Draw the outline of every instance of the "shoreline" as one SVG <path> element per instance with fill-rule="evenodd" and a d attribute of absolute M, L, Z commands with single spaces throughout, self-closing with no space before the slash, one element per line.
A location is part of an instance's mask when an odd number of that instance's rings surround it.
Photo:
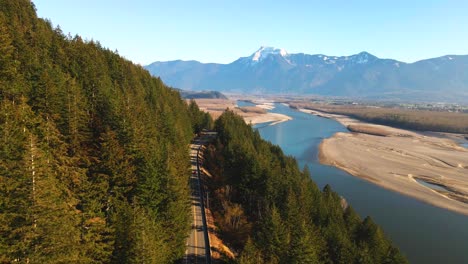
<path fill-rule="evenodd" d="M 267 114 L 263 114 L 252 116 L 243 116 L 245 123 L 255 125 L 258 124 L 272 122 L 272 123 L 268 125 L 274 125 L 291 120 L 292 120 L 292 118 L 286 115 L 275 113 L 265 113 Z"/>
<path fill-rule="evenodd" d="M 274 102 L 270 101 L 256 101 L 251 103 L 256 105 L 255 106 L 249 107 L 238 107 L 235 100 L 227 99 L 195 99 L 195 101 L 201 110 L 209 113 L 213 119 L 217 119 L 226 109 L 230 109 L 243 118 L 246 123 L 254 125 L 264 123 L 272 123 L 268 125 L 274 125 L 291 120 L 293 119 L 287 115 L 276 113 L 272 113 L 267 111 L 274 108 Z"/>
<path fill-rule="evenodd" d="M 414 183 L 410 186 L 405 186 L 397 185 L 372 177 L 340 163 L 340 162 L 333 159 L 324 154 L 326 147 L 325 139 L 319 146 L 319 162 L 324 165 L 333 166 L 348 173 L 354 177 L 357 177 L 380 187 L 415 199 L 433 206 L 451 211 L 457 213 L 468 216 L 468 204 L 461 202 L 449 197 L 449 196 L 436 191 L 417 182 L 411 174 L 405 175 L 400 175 L 407 178 L 408 183 Z M 400 188 L 405 187 L 407 188 Z"/>
<path fill-rule="evenodd" d="M 431 205 L 464 215 L 468 215 L 468 181 L 465 176 L 468 172 L 468 150 L 460 146 L 450 139 L 431 136 L 426 133 L 421 133 L 363 122 L 345 116 L 323 113 L 314 110 L 298 109 L 303 112 L 335 120 L 346 127 L 350 125 L 363 127 L 363 132 L 339 132 L 321 142 L 319 146 L 318 158 L 320 163 L 338 168 L 352 175 L 384 188 L 418 200 Z M 376 129 L 385 131 L 386 135 L 378 135 L 370 133 L 366 133 L 366 129 Z"/>
<path fill-rule="evenodd" d="M 324 141 L 323 141 L 319 144 L 319 148 L 318 159 L 320 164 L 331 166 L 335 167 L 348 173 L 353 176 L 367 181 L 380 186 L 388 190 L 392 190 L 387 188 L 386 188 L 379 184 L 379 181 L 367 176 L 363 174 L 361 174 L 354 170 L 343 165 L 336 161 L 332 160 L 323 154 L 323 145 Z"/>
<path fill-rule="evenodd" d="M 266 113 L 259 115 L 258 115 L 251 117 L 244 117 L 244 119 L 247 124 L 251 123 L 253 125 L 271 122 L 270 126 L 276 125 L 280 123 L 288 121 L 293 119 L 291 117 L 283 114 L 275 113 L 268 112 L 268 110 L 272 110 L 275 108 L 274 103 L 275 102 L 260 102 L 254 101 L 251 103 L 255 104 L 255 107 L 266 110 Z"/>

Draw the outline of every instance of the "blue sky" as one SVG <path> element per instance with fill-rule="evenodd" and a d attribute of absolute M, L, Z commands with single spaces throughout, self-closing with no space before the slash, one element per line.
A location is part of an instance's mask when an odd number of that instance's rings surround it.
<path fill-rule="evenodd" d="M 102 45 L 113 50 L 119 50 L 119 54 L 137 63 L 144 65 L 157 61 L 181 59 L 186 60 L 192 59 L 207 62 L 229 63 L 242 56 L 250 55 L 263 45 L 286 49 L 290 53 L 299 53 L 335 55 L 351 55 L 365 50 L 381 58 L 392 58 L 407 62 L 450 54 L 468 54 L 468 1 L 432 0 L 372 0 L 339 1 L 335 0 L 322 1 L 304 0 L 275 1 L 253 0 L 96 0 L 33 0 L 39 16 L 50 19 L 54 25 L 60 25 L 64 33 L 78 34 L 87 39 L 94 39 L 100 41 Z"/>

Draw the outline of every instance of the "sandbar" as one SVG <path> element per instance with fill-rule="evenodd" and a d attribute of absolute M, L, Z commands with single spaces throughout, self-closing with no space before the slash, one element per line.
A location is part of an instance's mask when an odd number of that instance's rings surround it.
<path fill-rule="evenodd" d="M 463 214 L 468 216 L 468 149 L 462 147 L 449 138 L 440 136 L 436 137 L 426 133 L 419 133 L 412 131 L 362 122 L 346 116 L 330 114 L 312 110 L 300 109 L 300 111 L 334 119 L 346 126 L 350 126 L 354 132 L 346 133 L 340 132 L 327 139 L 323 140 L 319 148 L 319 159 L 322 164 L 331 165 L 341 169 L 353 175 L 378 185 L 384 188 L 403 194 L 435 206 Z"/>
<path fill-rule="evenodd" d="M 268 125 L 275 125 L 279 123 L 287 121 L 293 119 L 285 114 L 271 113 L 266 111 L 274 108 L 274 104 L 270 101 L 262 102 L 254 102 L 255 106 L 247 107 L 238 107 L 235 100 L 225 99 L 195 99 L 196 102 L 200 109 L 209 113 L 212 117 L 214 119 L 218 118 L 226 109 L 230 109 L 239 115 L 243 117 L 245 122 L 253 125 L 261 123 L 271 123 Z"/>

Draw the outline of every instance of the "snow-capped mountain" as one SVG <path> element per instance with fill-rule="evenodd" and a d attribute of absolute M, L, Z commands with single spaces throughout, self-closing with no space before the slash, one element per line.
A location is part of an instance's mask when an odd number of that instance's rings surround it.
<path fill-rule="evenodd" d="M 267 47 L 263 46 L 248 58 L 255 62 L 260 62 L 266 58 L 271 55 L 278 55 L 284 58 L 285 57 L 289 54 L 283 49 L 278 49 L 271 47 Z"/>
<path fill-rule="evenodd" d="M 253 67 L 257 66 L 261 67 L 266 64 L 270 63 L 274 61 L 281 63 L 291 64 L 288 59 L 289 55 L 285 49 L 280 49 L 269 47 L 262 46 L 254 53 L 247 57 L 242 57 L 232 63 L 241 66 L 248 66 Z"/>
<path fill-rule="evenodd" d="M 421 100 L 426 101 L 455 101 L 468 102 L 468 56 L 447 55 L 442 57 L 419 61 L 414 63 L 406 63 L 390 59 L 381 59 L 367 52 L 363 52 L 349 56 L 331 56 L 322 54 L 310 55 L 301 53 L 291 54 L 282 49 L 270 47 L 262 47 L 247 57 L 242 57 L 229 64 L 221 64 L 211 63 L 205 64 L 195 61 L 181 61 L 155 62 L 145 67 L 155 76 L 160 76 L 162 80 L 171 86 L 187 90 L 214 90 L 224 92 L 253 93 L 311 94 L 337 96 L 382 99 Z"/>

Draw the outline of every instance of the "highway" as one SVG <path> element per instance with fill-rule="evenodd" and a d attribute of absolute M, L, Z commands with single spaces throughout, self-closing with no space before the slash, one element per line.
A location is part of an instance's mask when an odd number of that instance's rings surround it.
<path fill-rule="evenodd" d="M 199 171 L 197 155 L 201 145 L 200 141 L 195 141 L 190 146 L 191 168 L 190 182 L 191 194 L 192 227 L 186 245 L 186 250 L 183 263 L 211 263 L 208 241 L 207 240 L 207 234 L 205 234 L 206 227 L 205 224 L 203 211 L 203 205 L 200 182 L 199 177 Z"/>

